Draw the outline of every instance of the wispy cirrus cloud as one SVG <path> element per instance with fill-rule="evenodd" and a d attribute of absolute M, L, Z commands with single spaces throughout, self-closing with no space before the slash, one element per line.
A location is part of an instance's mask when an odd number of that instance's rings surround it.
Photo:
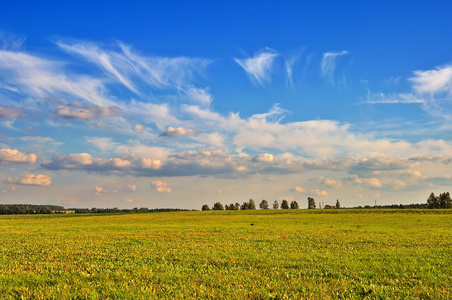
<path fill-rule="evenodd" d="M 114 106 L 108 107 L 107 106 L 101 107 L 97 105 L 78 105 L 75 107 L 72 105 L 65 106 L 61 105 L 56 108 L 56 114 L 59 118 L 66 119 L 76 120 L 87 119 L 102 118 L 114 116 L 118 116 L 120 113 L 120 109 Z"/>
<path fill-rule="evenodd" d="M 130 90 L 137 94 L 141 94 L 140 87 L 142 88 L 144 84 L 150 87 L 158 89 L 168 88 L 179 89 L 183 89 L 188 86 L 195 74 L 202 74 L 211 61 L 207 59 L 182 57 L 146 57 L 134 52 L 131 47 L 121 43 L 107 49 L 99 47 L 97 44 L 86 42 L 77 41 L 72 43 L 66 43 L 59 40 L 56 44 L 62 49 L 70 53 L 76 54 L 97 65 Z"/>
<path fill-rule="evenodd" d="M 367 99 L 366 103 L 373 104 L 395 104 L 399 103 L 401 104 L 405 104 L 424 103 L 425 101 L 417 95 L 410 93 L 388 94 L 383 93 L 379 93 L 377 94 L 373 94 L 368 96 L 368 101 Z"/>
<path fill-rule="evenodd" d="M 412 84 L 411 88 L 412 92 L 408 93 L 390 94 L 379 93 L 377 94 L 370 94 L 368 97 L 367 103 L 374 104 L 406 104 L 419 103 L 424 111 L 434 116 L 442 118 L 446 120 L 452 120 L 452 66 L 448 65 L 441 67 L 429 70 L 418 70 L 413 72 L 414 75 L 408 79 Z"/>
<path fill-rule="evenodd" d="M 244 69 L 248 76 L 254 83 L 259 84 L 264 84 L 271 80 L 270 74 L 272 69 L 273 61 L 278 55 L 275 51 L 269 48 L 266 48 L 256 53 L 253 57 L 242 59 L 235 58 L 234 61 L 238 64 Z"/>
<path fill-rule="evenodd" d="M 321 64 L 321 74 L 329 83 L 334 84 L 335 82 L 335 73 L 337 64 L 336 59 L 337 61 L 337 57 L 349 54 L 349 52 L 345 50 L 341 50 L 343 51 L 335 52 L 327 52 L 323 54 L 323 56 Z"/>
<path fill-rule="evenodd" d="M 0 107 L 0 119 L 9 118 L 14 118 L 20 115 L 22 111 L 23 110 L 18 109 L 14 109 L 9 107 Z"/>
<path fill-rule="evenodd" d="M 106 98 L 106 92 L 103 81 L 92 77 L 73 74 L 70 75 L 61 69 L 61 63 L 19 52 L 0 50 L 0 77 L 8 84 L 12 82 L 14 86 L 19 86 L 23 94 L 30 96 L 44 98 L 50 96 L 59 96 L 63 97 L 69 95 L 75 98 L 84 100 L 101 106 L 110 105 L 114 102 Z"/>
<path fill-rule="evenodd" d="M 289 56 L 287 56 L 284 62 L 284 66 L 286 73 L 287 84 L 292 87 L 294 86 L 293 76 L 293 72 L 294 66 L 299 60 L 306 47 L 303 47 L 302 49 Z"/>

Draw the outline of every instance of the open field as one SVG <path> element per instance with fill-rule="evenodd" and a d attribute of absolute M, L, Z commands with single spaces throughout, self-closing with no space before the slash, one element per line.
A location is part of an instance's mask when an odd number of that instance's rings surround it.
<path fill-rule="evenodd" d="M 339 210 L 330 211 L 286 210 L 267 211 L 181 212 L 145 214 L 73 215 L 13 215 L 0 217 L 0 298 L 66 299 L 70 298 L 89 299 L 121 298 L 130 299 L 303 299 L 376 299 L 380 298 L 401 299 L 448 299 L 452 297 L 452 210 Z"/>

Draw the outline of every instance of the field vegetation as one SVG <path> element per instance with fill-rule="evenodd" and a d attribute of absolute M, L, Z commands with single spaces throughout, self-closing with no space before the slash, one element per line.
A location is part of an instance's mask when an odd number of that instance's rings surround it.
<path fill-rule="evenodd" d="M 451 299 L 452 286 L 452 210 L 349 210 L 345 209 L 327 210 L 291 210 L 196 211 L 125 214 L 96 214 L 6 215 L 0 216 L 0 294 L 2 299 L 108 299 L 364 299 Z"/>

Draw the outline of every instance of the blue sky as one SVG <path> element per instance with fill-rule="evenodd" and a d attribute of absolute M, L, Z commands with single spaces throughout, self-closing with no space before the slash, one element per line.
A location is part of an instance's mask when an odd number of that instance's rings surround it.
<path fill-rule="evenodd" d="M 350 2 L 320 1 L 314 3 L 253 1 L 135 2 L 131 4 L 115 1 L 80 4 L 74 1 L 29 3 L 7 0 L 0 11 L 0 203 L 54 203 L 70 207 L 165 207 L 198 208 L 203 204 L 243 202 L 249 200 L 297 200 L 303 208 L 309 195 L 326 204 L 334 204 L 338 198 L 344 206 L 373 204 L 375 200 L 381 204 L 425 202 L 429 193 L 448 191 L 451 184 L 452 42 L 448 37 L 452 26 L 450 2 Z"/>

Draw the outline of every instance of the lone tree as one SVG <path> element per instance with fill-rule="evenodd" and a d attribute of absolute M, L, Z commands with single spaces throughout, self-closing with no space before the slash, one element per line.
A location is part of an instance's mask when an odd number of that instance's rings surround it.
<path fill-rule="evenodd" d="M 296 201 L 292 201 L 290 204 L 290 208 L 293 209 L 299 209 L 299 206 L 297 202 Z"/>
<path fill-rule="evenodd" d="M 216 202 L 213 207 L 213 210 L 224 210 L 224 206 L 219 202 Z"/>
<path fill-rule="evenodd" d="M 340 203 L 338 199 L 337 200 L 336 205 L 336 209 L 340 209 L 341 205 L 340 207 Z"/>
<path fill-rule="evenodd" d="M 202 211 L 210 211 L 211 210 L 209 206 L 206 204 L 205 203 L 202 207 Z"/>
<path fill-rule="evenodd" d="M 287 200 L 282 200 L 281 207 L 281 209 L 289 209 L 289 205 Z"/>
<path fill-rule="evenodd" d="M 308 202 L 308 209 L 315 209 L 316 207 L 315 201 L 314 198 L 310 197 L 307 198 Z"/>
<path fill-rule="evenodd" d="M 273 209 L 278 209 L 279 208 L 279 204 L 277 200 L 275 200 L 273 204 Z"/>
<path fill-rule="evenodd" d="M 259 205 L 260 209 L 268 209 L 269 206 L 267 201 L 264 199 L 264 201 L 263 199 Z"/>

